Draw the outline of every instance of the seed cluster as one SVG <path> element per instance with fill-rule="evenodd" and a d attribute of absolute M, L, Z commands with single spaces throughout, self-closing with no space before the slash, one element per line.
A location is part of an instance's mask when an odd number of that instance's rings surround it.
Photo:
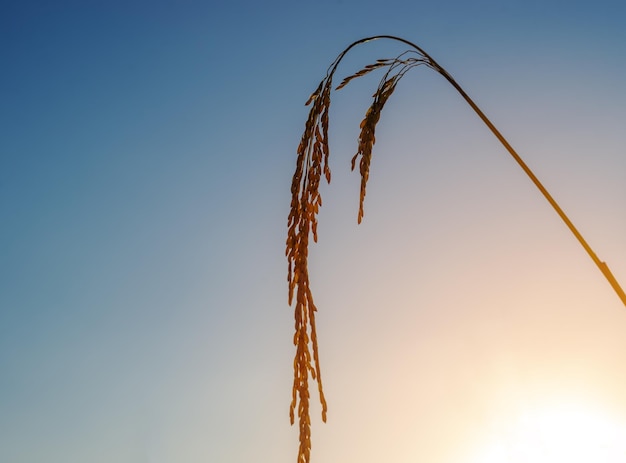
<path fill-rule="evenodd" d="M 328 111 L 330 103 L 331 78 L 322 81 L 307 103 L 312 106 L 298 150 L 297 167 L 293 177 L 291 190 L 292 194 L 291 208 L 288 219 L 288 234 L 286 246 L 286 253 L 288 261 L 289 305 L 291 305 L 295 294 L 295 332 L 293 341 L 296 348 L 296 354 L 294 360 L 294 378 L 290 411 L 290 420 L 293 425 L 295 420 L 294 411 L 298 404 L 299 434 L 299 444 L 298 463 L 308 463 L 310 458 L 311 439 L 309 405 L 309 375 L 317 381 L 322 409 L 322 419 L 326 421 L 326 403 L 323 392 L 320 370 L 315 321 L 316 309 L 310 287 L 308 271 L 308 247 L 310 234 L 317 242 L 317 215 L 322 202 L 319 187 L 322 173 L 330 183 L 330 170 L 328 166 Z M 312 352 L 308 345 L 312 344 Z"/>
<path fill-rule="evenodd" d="M 316 309 L 311 291 L 308 269 L 308 248 L 310 235 L 317 242 L 317 215 L 322 204 L 319 188 L 322 175 L 330 182 L 328 130 L 330 101 L 333 74 L 349 47 L 332 63 L 325 77 L 306 103 L 311 106 L 304 132 L 297 150 L 297 163 L 291 186 L 292 199 L 288 222 L 288 232 L 286 244 L 286 254 L 288 262 L 289 305 L 295 300 L 295 332 L 293 341 L 296 348 L 294 363 L 294 377 L 290 410 L 290 421 L 294 424 L 296 406 L 299 423 L 299 442 L 298 463 L 310 463 L 311 436 L 309 375 L 317 384 L 322 410 L 322 420 L 326 421 L 327 407 L 322 385 L 315 318 Z M 378 60 L 344 79 L 336 90 L 343 88 L 352 80 L 381 68 L 388 68 L 373 96 L 373 101 L 361 123 L 357 152 L 352 159 L 352 170 L 360 156 L 359 168 L 361 180 L 358 223 L 363 219 L 363 207 L 372 154 L 372 148 L 375 142 L 375 131 L 382 109 L 395 89 L 397 84 L 409 69 L 421 64 L 430 65 L 428 58 L 414 51 L 408 51 L 395 58 Z"/>

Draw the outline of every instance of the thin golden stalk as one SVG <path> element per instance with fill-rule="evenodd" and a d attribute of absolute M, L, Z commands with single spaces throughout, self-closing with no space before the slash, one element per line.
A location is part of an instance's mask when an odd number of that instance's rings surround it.
<path fill-rule="evenodd" d="M 286 249 L 288 268 L 289 305 L 295 300 L 295 325 L 294 344 L 296 348 L 290 417 L 291 423 L 295 423 L 295 409 L 298 408 L 299 431 L 298 463 L 309 463 L 311 446 L 311 426 L 309 410 L 309 375 L 317 384 L 322 410 L 322 420 L 326 421 L 327 407 L 322 385 L 315 319 L 316 308 L 311 291 L 308 270 L 308 248 L 310 235 L 317 242 L 317 215 L 322 204 L 319 188 L 322 175 L 330 182 L 328 130 L 330 101 L 333 76 L 346 53 L 356 46 L 368 42 L 381 39 L 388 39 L 408 45 L 411 49 L 391 59 L 380 59 L 347 77 L 337 86 L 336 90 L 343 88 L 353 80 L 380 69 L 387 69 L 380 82 L 360 127 L 357 152 L 352 159 L 352 170 L 360 156 L 359 169 L 361 179 L 358 223 L 363 219 L 363 206 L 375 138 L 375 129 L 384 106 L 402 78 L 409 70 L 420 65 L 424 65 L 438 72 L 453 86 L 492 132 L 540 191 L 577 239 L 626 306 L 626 295 L 604 261 L 600 260 L 561 208 L 517 153 L 480 109 L 443 67 L 417 45 L 402 38 L 388 35 L 380 35 L 365 38 L 354 42 L 341 52 L 328 69 L 326 75 L 305 104 L 311 106 L 303 135 L 297 150 L 297 162 L 291 188 L 292 198 L 289 216 Z"/>

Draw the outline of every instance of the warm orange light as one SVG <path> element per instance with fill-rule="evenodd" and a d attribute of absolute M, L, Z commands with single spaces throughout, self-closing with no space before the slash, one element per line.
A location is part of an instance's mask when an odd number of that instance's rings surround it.
<path fill-rule="evenodd" d="M 619 422 L 609 414 L 591 407 L 574 404 L 559 404 L 525 411 L 504 429 L 499 430 L 492 439 L 471 463 L 553 463 L 557 462 L 580 463 L 602 462 L 607 463 L 622 463 L 626 461 L 626 425 Z"/>

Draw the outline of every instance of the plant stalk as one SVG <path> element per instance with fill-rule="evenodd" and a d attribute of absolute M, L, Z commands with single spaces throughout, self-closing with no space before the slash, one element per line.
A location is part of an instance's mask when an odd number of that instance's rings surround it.
<path fill-rule="evenodd" d="M 409 41 L 399 37 L 387 35 L 380 35 L 362 39 L 351 44 L 340 56 L 339 60 L 335 64 L 335 68 L 339 61 L 348 50 L 358 44 L 379 39 L 389 39 L 402 42 L 412 47 L 427 58 L 430 62 L 430 66 L 442 75 L 458 92 L 491 131 L 523 170 L 534 184 L 540 191 L 582 246 L 604 276 L 623 303 L 626 307 L 626 294 L 610 270 L 607 264 L 599 259 L 595 253 L 559 205 L 523 160 L 489 119 L 445 69 L 438 64 L 435 60 L 422 49 L 415 44 Z"/>

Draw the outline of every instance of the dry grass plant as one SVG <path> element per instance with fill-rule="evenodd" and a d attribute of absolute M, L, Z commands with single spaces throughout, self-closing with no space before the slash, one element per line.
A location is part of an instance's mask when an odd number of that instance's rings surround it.
<path fill-rule="evenodd" d="M 295 327 L 294 344 L 296 348 L 294 363 L 294 378 L 290 411 L 290 421 L 294 424 L 296 406 L 299 423 L 299 444 L 298 463 L 310 462 L 311 437 L 309 377 L 316 381 L 322 408 L 322 420 L 326 421 L 327 406 L 323 391 L 315 319 L 316 308 L 311 291 L 308 270 L 308 250 L 310 236 L 317 242 L 317 217 L 322 201 L 319 189 L 322 176 L 330 183 L 328 130 L 330 102 L 334 74 L 339 63 L 350 47 L 331 64 L 326 75 L 305 104 L 311 107 L 297 152 L 297 163 L 291 186 L 292 199 L 288 222 L 288 233 L 286 248 L 288 263 L 289 305 L 295 300 Z M 363 206 L 368 178 L 373 146 L 375 142 L 375 131 L 382 109 L 403 76 L 411 69 L 422 64 L 431 65 L 427 57 L 413 50 L 409 50 L 394 58 L 378 60 L 344 79 L 334 90 L 341 89 L 354 79 L 379 69 L 386 69 L 360 126 L 358 149 L 351 162 L 353 171 L 358 158 L 361 181 L 358 223 L 363 219 Z"/>
<path fill-rule="evenodd" d="M 530 170 L 496 128 L 448 73 L 418 46 L 402 38 L 391 36 L 375 36 L 356 41 L 342 51 L 329 67 L 325 76 L 306 102 L 311 107 L 297 152 L 297 161 L 291 187 L 292 198 L 288 220 L 288 231 L 286 243 L 286 253 L 288 264 L 289 305 L 293 303 L 295 296 L 295 332 L 293 340 L 296 350 L 294 361 L 294 374 L 290 412 L 291 425 L 295 423 L 296 407 L 299 425 L 299 438 L 298 463 L 310 463 L 311 433 L 309 378 L 316 382 L 322 409 L 322 420 L 326 422 L 327 406 L 323 391 L 315 317 L 316 309 L 311 289 L 308 268 L 309 239 L 317 240 L 317 216 L 323 201 L 319 190 L 322 176 L 330 183 L 328 126 L 333 78 L 339 64 L 348 51 L 358 45 L 377 39 L 389 39 L 407 44 L 410 49 L 393 58 L 377 60 L 344 79 L 334 90 L 339 90 L 355 79 L 379 70 L 385 70 L 373 95 L 373 100 L 360 124 L 360 132 L 357 151 L 350 162 L 353 171 L 358 160 L 361 179 L 358 217 L 358 224 L 364 217 L 363 207 L 375 139 L 375 130 L 383 108 L 401 80 L 411 69 L 423 65 L 438 72 L 455 88 L 500 141 L 550 203 L 595 262 L 626 305 L 626 297 L 604 262 L 599 260 L 560 208 Z"/>

